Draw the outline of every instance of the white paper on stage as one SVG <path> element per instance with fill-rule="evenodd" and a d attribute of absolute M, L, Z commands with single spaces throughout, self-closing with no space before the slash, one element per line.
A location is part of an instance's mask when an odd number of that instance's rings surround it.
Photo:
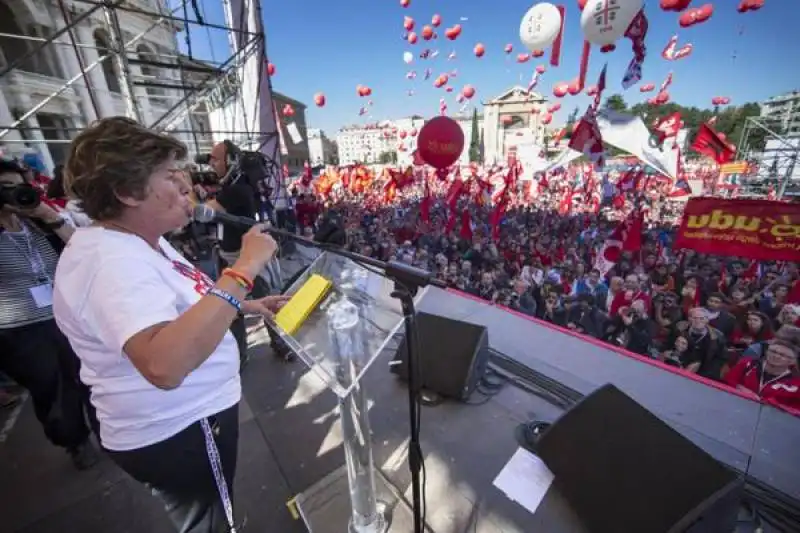
<path fill-rule="evenodd" d="M 553 481 L 554 476 L 541 459 L 535 455 L 519 447 L 514 454 L 495 479 L 493 484 L 510 499 L 518 503 L 533 514 L 541 503 Z"/>
<path fill-rule="evenodd" d="M 663 151 L 657 147 L 651 146 L 650 141 L 651 134 L 640 117 L 616 112 L 603 108 L 597 115 L 597 121 L 604 143 L 608 144 L 625 151 L 637 157 L 643 162 L 665 176 L 676 179 L 678 151 L 665 147 Z"/>

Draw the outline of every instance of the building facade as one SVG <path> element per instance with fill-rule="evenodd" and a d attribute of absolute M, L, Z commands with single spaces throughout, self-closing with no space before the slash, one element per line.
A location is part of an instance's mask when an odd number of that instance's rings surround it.
<path fill-rule="evenodd" d="M 765 120 L 782 134 L 790 136 L 800 136 L 800 90 L 795 90 L 783 94 L 772 97 L 761 103 L 761 117 Z"/>
<path fill-rule="evenodd" d="M 337 134 L 336 141 L 340 165 L 349 165 L 357 163 L 372 164 L 380 163 L 382 158 L 386 158 L 388 154 L 396 154 L 398 145 L 398 133 L 395 129 L 394 123 L 390 121 L 385 121 L 377 123 L 344 127 Z"/>
<path fill-rule="evenodd" d="M 314 167 L 326 165 L 335 164 L 338 160 L 338 156 L 336 143 L 329 139 L 321 129 L 315 128 L 309 128 L 308 133 L 309 157 L 310 165 Z"/>
<path fill-rule="evenodd" d="M 525 149 L 533 149 L 544 146 L 545 125 L 541 123 L 541 115 L 545 113 L 546 100 L 541 94 L 530 91 L 520 86 L 514 86 L 493 99 L 483 103 L 484 161 L 488 163 L 500 163 L 506 161 L 509 155 Z"/>
<path fill-rule="evenodd" d="M 65 161 L 70 140 L 78 131 L 99 118 L 117 115 L 130 115 L 133 105 L 143 124 L 152 124 L 183 98 L 179 69 L 158 67 L 143 62 L 176 64 L 179 56 L 176 35 L 183 28 L 174 22 L 153 25 L 155 16 L 117 9 L 123 39 L 133 51 L 127 55 L 129 79 L 132 87 L 132 99 L 126 101 L 124 80 L 120 73 L 120 63 L 108 51 L 113 45 L 101 8 L 75 26 L 73 33 L 80 54 L 75 53 L 67 32 L 0 78 L 0 132 L 19 122 L 0 139 L 3 151 L 14 155 L 31 149 L 39 153 L 48 170 Z M 66 25 L 57 0 L 0 0 L 0 68 L 6 67 L 24 58 Z M 128 5 L 152 13 L 165 13 L 164 0 L 130 0 Z M 94 6 L 88 3 L 66 2 L 70 17 L 74 20 Z M 177 136 L 191 145 L 189 119 L 179 124 Z M 63 91 L 62 85 L 81 73 L 81 62 L 89 72 Z"/>

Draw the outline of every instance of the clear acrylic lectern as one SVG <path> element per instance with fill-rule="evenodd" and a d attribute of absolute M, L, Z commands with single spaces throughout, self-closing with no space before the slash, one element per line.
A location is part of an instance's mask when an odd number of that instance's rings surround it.
<path fill-rule="evenodd" d="M 402 325 L 404 319 L 399 301 L 391 296 L 394 286 L 391 280 L 344 257 L 326 252 L 315 259 L 308 269 L 292 286 L 287 293 L 294 294 L 313 273 L 332 281 L 332 287 L 329 293 L 292 336 L 280 331 L 280 335 L 306 365 L 319 376 L 338 397 L 340 410 L 352 510 L 349 529 L 353 533 L 380 533 L 386 529 L 385 519 L 376 499 L 372 451 L 366 393 L 360 383 L 363 375 Z"/>

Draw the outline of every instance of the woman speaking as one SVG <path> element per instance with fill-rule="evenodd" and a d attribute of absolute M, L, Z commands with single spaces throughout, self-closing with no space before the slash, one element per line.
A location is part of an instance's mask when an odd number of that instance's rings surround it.
<path fill-rule="evenodd" d="M 149 130 L 128 119 L 116 116 L 96 122 L 73 141 L 65 171 L 65 187 L 95 224 L 76 230 L 59 262 L 54 283 L 54 317 L 81 360 L 81 380 L 91 388 L 91 400 L 98 413 L 100 443 L 112 460 L 135 479 L 150 486 L 163 500 L 177 530 L 183 533 L 213 533 L 233 530 L 232 487 L 236 463 L 238 432 L 238 404 L 241 394 L 237 344 L 228 330 L 238 311 L 268 316 L 285 302 L 282 296 L 245 301 L 255 277 L 273 257 L 277 243 L 257 225 L 244 236 L 240 258 L 213 283 L 169 245 L 162 236 L 185 225 L 190 217 L 189 186 L 178 170 L 178 161 L 186 156 L 186 146 L 172 138 Z"/>

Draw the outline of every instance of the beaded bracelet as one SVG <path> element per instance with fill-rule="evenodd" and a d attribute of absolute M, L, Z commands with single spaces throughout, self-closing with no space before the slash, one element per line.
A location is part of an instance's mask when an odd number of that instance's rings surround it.
<path fill-rule="evenodd" d="M 213 295 L 224 300 L 236 308 L 238 312 L 241 312 L 241 304 L 239 300 L 229 293 L 218 288 L 214 287 L 208 291 L 208 294 Z"/>
<path fill-rule="evenodd" d="M 230 277 L 235 281 L 243 288 L 249 292 L 252 291 L 254 284 L 253 280 L 250 279 L 243 274 L 237 271 L 230 268 L 226 268 L 222 271 L 222 275 Z"/>

